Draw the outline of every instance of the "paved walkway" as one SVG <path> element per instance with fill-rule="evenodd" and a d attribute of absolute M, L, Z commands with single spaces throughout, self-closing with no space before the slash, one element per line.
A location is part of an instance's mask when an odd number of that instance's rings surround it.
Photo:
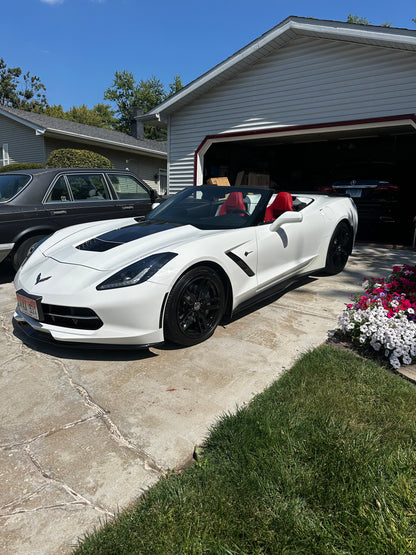
<path fill-rule="evenodd" d="M 210 426 L 222 415 L 245 403 L 279 377 L 304 352 L 324 342 L 337 325 L 337 319 L 352 293 L 360 292 L 363 277 L 388 275 L 394 264 L 415 263 L 415 251 L 381 249 L 357 246 L 344 273 L 337 276 L 307 279 L 303 284 L 217 331 L 208 342 L 186 349 L 151 349 L 145 352 L 86 351 L 42 347 L 22 341 L 22 337 L 13 332 L 11 320 L 15 303 L 11 275 L 0 274 L 0 551 L 4 555 L 70 553 L 78 538 L 131 502 L 169 469 L 186 464 L 191 459 L 194 446 L 203 441 Z"/>

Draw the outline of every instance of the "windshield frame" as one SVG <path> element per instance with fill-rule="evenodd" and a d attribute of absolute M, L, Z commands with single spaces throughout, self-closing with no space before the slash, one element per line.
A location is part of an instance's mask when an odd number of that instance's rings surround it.
<path fill-rule="evenodd" d="M 206 230 L 215 229 L 238 229 L 256 225 L 262 221 L 266 207 L 272 195 L 277 192 L 272 189 L 249 187 L 225 187 L 213 185 L 190 186 L 175 194 L 156 208 L 146 217 L 146 221 L 191 225 L 197 228 Z M 236 213 L 223 215 L 213 212 L 215 208 L 220 208 L 231 192 L 242 192 L 244 200 L 255 195 L 255 205 L 250 213 L 242 216 L 237 209 Z M 209 217 L 202 218 L 197 216 L 197 210 L 201 211 L 205 204 L 205 209 L 211 212 Z M 194 209 L 195 217 L 190 217 L 190 208 Z M 194 203 L 197 199 L 199 206 Z M 189 203 L 188 210 L 185 203 Z M 180 207 L 184 207 L 181 214 Z M 176 207 L 178 209 L 175 215 Z"/>

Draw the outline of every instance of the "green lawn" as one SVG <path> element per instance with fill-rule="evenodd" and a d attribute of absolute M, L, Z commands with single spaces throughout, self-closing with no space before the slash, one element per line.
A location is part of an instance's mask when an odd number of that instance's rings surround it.
<path fill-rule="evenodd" d="M 212 431 L 206 443 L 202 461 L 180 473 L 174 473 L 162 480 L 137 502 L 135 507 L 119 515 L 115 521 L 85 539 L 75 552 L 81 554 L 103 553 L 112 554 L 258 554 L 262 553 L 341 554 L 416 554 L 416 387 L 375 363 L 358 357 L 352 352 L 328 346 L 323 346 L 302 357 L 291 370 L 237 414 L 225 416 Z"/>

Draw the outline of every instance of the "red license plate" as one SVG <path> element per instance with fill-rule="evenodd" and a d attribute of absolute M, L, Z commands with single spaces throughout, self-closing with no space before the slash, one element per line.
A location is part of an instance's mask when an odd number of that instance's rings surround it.
<path fill-rule="evenodd" d="M 27 315 L 36 320 L 40 319 L 39 309 L 40 297 L 36 298 L 30 297 L 23 293 L 17 292 L 16 294 L 18 307 L 22 313 Z"/>

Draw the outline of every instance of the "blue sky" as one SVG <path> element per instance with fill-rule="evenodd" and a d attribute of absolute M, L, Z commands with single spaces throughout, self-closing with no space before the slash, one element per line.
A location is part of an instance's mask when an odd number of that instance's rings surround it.
<path fill-rule="evenodd" d="M 291 15 L 345 21 L 349 13 L 365 17 L 372 23 L 378 25 L 389 22 L 394 26 L 415 30 L 416 0 L 352 0 L 348 2 L 333 0 L 211 0 L 202 2 L 198 0 L 79 0 L 14 0 L 2 3 L 0 19 L 0 55 L 9 67 L 17 66 L 39 77 L 46 87 L 49 104 L 62 104 L 64 109 L 85 104 L 91 108 L 98 102 L 103 102 L 103 93 L 112 84 L 115 71 L 126 70 L 133 73 L 137 81 L 155 76 L 167 87 L 178 73 L 184 86 Z"/>

